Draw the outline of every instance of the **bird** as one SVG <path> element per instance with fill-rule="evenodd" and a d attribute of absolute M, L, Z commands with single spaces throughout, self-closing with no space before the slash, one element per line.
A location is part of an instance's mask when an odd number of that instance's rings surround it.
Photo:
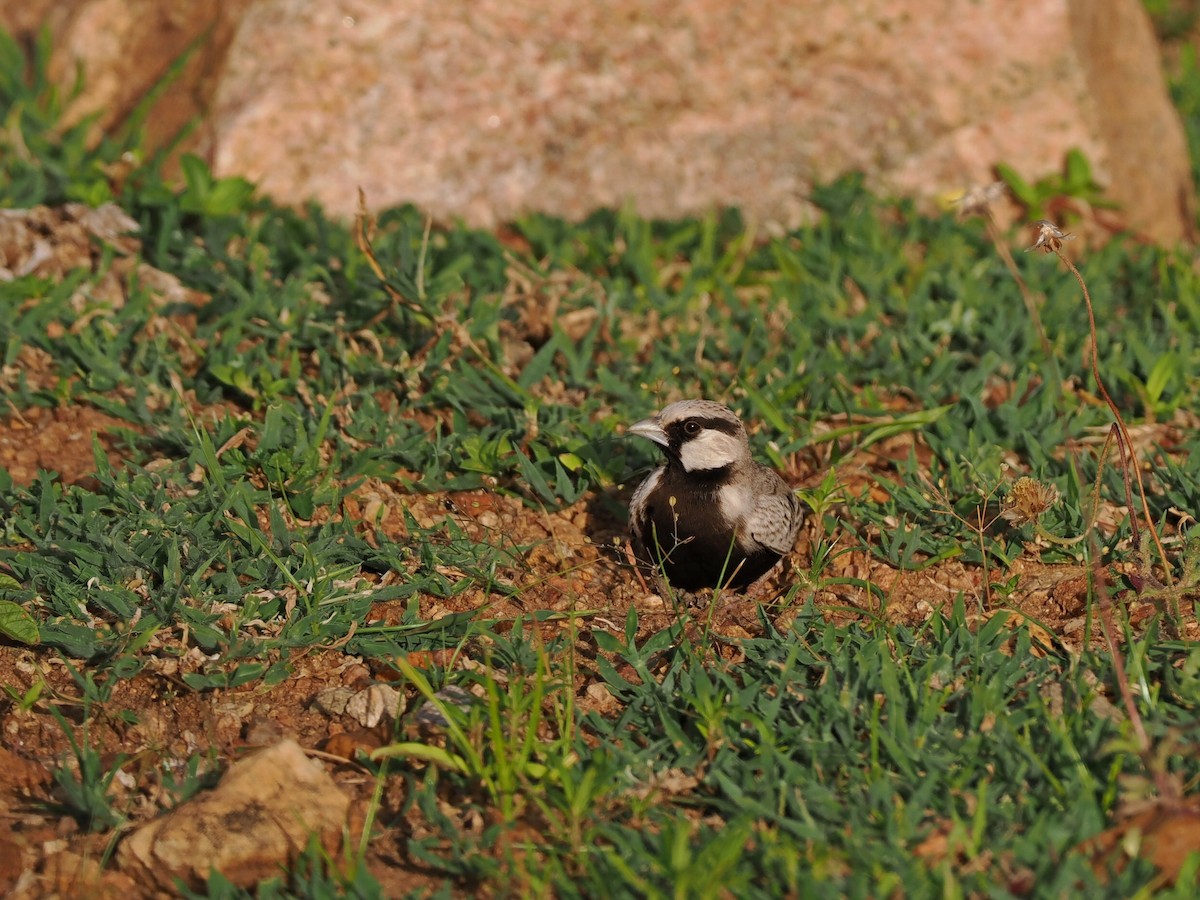
<path fill-rule="evenodd" d="M 746 427 L 730 407 L 708 400 L 683 400 L 668 405 L 657 414 L 629 426 L 626 432 L 653 441 L 661 450 L 665 459 L 637 488 L 630 501 L 631 548 L 638 563 L 665 577 L 671 587 L 691 593 L 717 588 L 743 591 L 756 583 L 791 552 L 805 516 L 799 498 L 776 471 L 752 459 Z"/>

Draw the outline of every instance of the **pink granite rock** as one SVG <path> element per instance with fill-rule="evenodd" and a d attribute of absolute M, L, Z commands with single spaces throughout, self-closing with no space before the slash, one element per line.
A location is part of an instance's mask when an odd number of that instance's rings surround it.
<path fill-rule="evenodd" d="M 293 0 L 231 0 L 158 14 L 159 41 L 145 23 L 148 0 L 76 0 L 43 8 L 65 37 L 63 47 L 92 66 L 97 98 L 112 104 L 113 86 L 137 83 L 136 71 L 161 71 L 163 51 L 176 52 L 182 38 L 214 27 L 215 43 L 190 77 L 195 87 L 158 114 L 179 119 L 178 104 L 208 110 L 201 146 L 221 174 L 244 174 L 284 202 L 315 198 L 337 214 L 351 214 L 360 185 L 375 208 L 411 201 L 439 215 L 488 226 L 534 209 L 576 218 L 597 207 L 632 203 L 645 215 L 676 216 L 732 204 L 763 220 L 791 224 L 803 218 L 811 184 L 851 170 L 864 170 L 874 188 L 926 197 L 991 178 L 995 162 L 1008 162 L 1030 180 L 1061 170 L 1067 151 L 1080 148 L 1133 228 L 1167 243 L 1191 235 L 1193 192 L 1182 129 L 1166 95 L 1153 33 L 1139 0 L 746 0 L 617 0 L 581 4 L 552 0 L 353 0 L 335 5 Z M 11 21 L 27 4 L 0 0 L 0 22 Z M 113 33 L 129 44 L 124 54 L 112 54 Z"/>

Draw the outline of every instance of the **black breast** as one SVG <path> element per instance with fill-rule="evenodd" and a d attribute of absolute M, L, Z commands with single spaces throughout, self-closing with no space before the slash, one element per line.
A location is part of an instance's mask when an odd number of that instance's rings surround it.
<path fill-rule="evenodd" d="M 706 473 L 702 477 L 686 473 L 678 465 L 668 465 L 654 490 L 647 496 L 643 519 L 635 524 L 636 552 L 640 560 L 660 567 L 673 587 L 692 592 L 724 585 L 735 590 L 743 590 L 768 571 L 780 559 L 779 555 L 765 548 L 747 554 L 736 543 L 736 533 L 721 513 L 717 492 L 731 475 L 729 468 Z"/>

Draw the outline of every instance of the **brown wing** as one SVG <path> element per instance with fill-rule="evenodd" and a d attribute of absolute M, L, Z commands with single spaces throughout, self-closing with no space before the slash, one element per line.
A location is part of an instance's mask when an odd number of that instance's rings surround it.
<path fill-rule="evenodd" d="M 789 554 L 793 548 L 797 534 L 804 518 L 802 505 L 792 490 L 775 471 L 761 466 L 755 473 L 755 487 L 756 501 L 754 509 L 746 521 L 747 530 L 756 541 L 782 556 Z"/>

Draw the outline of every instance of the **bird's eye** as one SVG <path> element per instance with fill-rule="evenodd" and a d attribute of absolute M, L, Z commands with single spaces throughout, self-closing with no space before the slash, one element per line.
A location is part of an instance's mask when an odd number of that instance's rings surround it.
<path fill-rule="evenodd" d="M 684 430 L 687 435 L 695 435 L 699 433 L 701 429 L 700 423 L 694 420 L 689 420 L 684 425 Z"/>

